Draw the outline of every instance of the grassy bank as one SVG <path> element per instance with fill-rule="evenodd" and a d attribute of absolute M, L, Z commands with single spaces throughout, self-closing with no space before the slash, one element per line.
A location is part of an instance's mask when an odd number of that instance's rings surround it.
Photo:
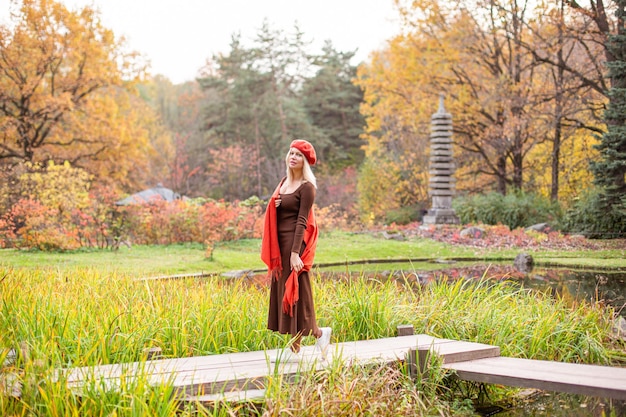
<path fill-rule="evenodd" d="M 253 270 L 265 268 L 260 259 L 260 240 L 241 240 L 232 242 L 220 242 L 215 248 L 211 257 L 207 257 L 205 246 L 199 244 L 121 247 L 118 251 L 104 250 L 90 250 L 62 253 L 57 253 L 8 249 L 0 250 L 0 265 L 7 267 L 33 269 L 52 269 L 60 272 L 79 267 L 114 273 L 129 273 L 140 276 L 208 272 L 218 273 L 234 270 Z M 626 268 L 626 248 L 598 250 L 555 250 L 540 248 L 531 249 L 503 248 L 477 248 L 449 244 L 423 238 L 415 237 L 402 241 L 382 238 L 380 234 L 368 233 L 357 234 L 340 232 L 324 233 L 320 238 L 316 255 L 316 264 L 346 263 L 374 259 L 392 260 L 397 259 L 432 259 L 473 258 L 486 261 L 511 260 L 520 252 L 528 252 L 539 262 L 568 266 L 584 266 L 604 268 Z M 435 265 L 426 263 L 420 266 L 425 269 L 438 267 Z M 393 265 L 386 265 L 385 269 L 393 269 Z"/>
<path fill-rule="evenodd" d="M 132 274 L 66 267 L 63 271 L 46 268 L 3 269 L 0 282 L 0 363 L 4 362 L 9 348 L 27 346 L 29 354 L 10 367 L 23 382 L 23 398 L 17 401 L 0 395 L 0 414 L 51 416 L 82 415 L 172 415 L 178 404 L 169 387 L 152 387 L 140 381 L 117 392 L 103 391 L 97 384 L 79 400 L 53 377 L 56 368 L 143 360 L 146 347 L 161 347 L 165 358 L 267 349 L 287 344 L 289 340 L 265 329 L 268 288 L 248 281 L 215 278 L 179 280 L 137 281 Z M 338 274 L 329 278 L 316 277 L 315 295 L 319 324 L 333 326 L 333 342 L 394 336 L 398 324 L 412 324 L 417 332 L 439 337 L 474 341 L 502 346 L 502 355 L 575 362 L 606 364 L 619 358 L 619 348 L 610 337 L 611 311 L 584 302 L 572 307 L 547 295 L 529 293 L 511 283 L 466 281 L 442 282 L 425 287 L 407 287 L 383 276 L 377 280 L 351 279 Z M 410 381 L 403 369 L 338 367 L 318 374 L 308 375 L 295 385 L 273 380 L 266 405 L 270 415 L 278 415 L 280 410 L 291 409 L 296 415 L 354 415 L 355 409 L 348 404 L 358 404 L 373 415 L 463 415 L 464 411 L 440 390 L 441 375 L 420 386 Z M 226 408 L 220 411 L 227 415 L 234 410 Z M 207 409 L 199 415 L 212 415 Z"/>

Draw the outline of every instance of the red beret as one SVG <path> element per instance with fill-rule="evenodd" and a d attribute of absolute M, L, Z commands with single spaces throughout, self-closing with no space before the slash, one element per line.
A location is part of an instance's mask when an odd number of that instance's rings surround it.
<path fill-rule="evenodd" d="M 314 165 L 316 161 L 316 153 L 314 148 L 308 141 L 304 140 L 295 140 L 291 142 L 290 148 L 294 148 L 299 150 L 305 157 L 310 165 Z"/>

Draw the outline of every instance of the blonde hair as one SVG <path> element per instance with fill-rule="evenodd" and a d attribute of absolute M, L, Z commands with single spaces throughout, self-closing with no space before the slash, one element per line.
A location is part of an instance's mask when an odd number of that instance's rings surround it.
<path fill-rule="evenodd" d="M 303 175 L 303 179 L 308 182 L 310 182 L 317 190 L 316 178 L 306 157 L 303 157 L 303 167 L 302 171 Z M 289 150 L 285 158 L 285 162 L 287 167 L 286 170 L 287 182 L 292 183 L 293 181 L 293 172 L 291 168 L 289 168 L 289 156 L 290 152 Z"/>

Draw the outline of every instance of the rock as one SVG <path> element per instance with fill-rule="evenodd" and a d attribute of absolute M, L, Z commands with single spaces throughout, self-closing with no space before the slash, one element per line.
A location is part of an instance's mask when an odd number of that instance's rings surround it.
<path fill-rule="evenodd" d="M 388 239 L 402 241 L 406 240 L 405 236 L 401 233 L 389 233 L 386 231 L 385 230 L 382 234 L 382 236 L 386 239 Z"/>
<path fill-rule="evenodd" d="M 152 348 L 147 348 L 143 350 L 146 360 L 153 360 L 162 359 L 163 357 L 162 353 L 162 349 L 159 347 L 150 347 Z"/>
<path fill-rule="evenodd" d="M 547 223 L 537 223 L 539 224 L 531 225 L 524 230 L 529 231 L 535 231 L 543 233 L 548 233 L 552 230 L 549 224 Z"/>
<path fill-rule="evenodd" d="M 626 319 L 623 318 L 625 317 L 620 316 L 614 320 L 612 330 L 616 337 L 622 340 L 626 340 Z"/>
<path fill-rule="evenodd" d="M 485 231 L 484 230 L 480 228 L 475 226 L 471 226 L 462 230 L 459 235 L 464 238 L 468 238 L 481 239 L 484 235 Z"/>
<path fill-rule="evenodd" d="M 17 360 L 17 355 L 18 355 L 15 349 L 10 349 L 7 353 L 5 357 L 5 359 L 2 365 L 2 367 L 6 367 L 11 366 L 15 364 Z"/>
<path fill-rule="evenodd" d="M 533 257 L 525 253 L 519 253 L 515 258 L 513 263 L 516 270 L 525 273 L 532 271 L 534 262 Z"/>
<path fill-rule="evenodd" d="M 586 239 L 586 236 L 581 234 L 573 234 L 568 236 L 570 237 L 568 238 L 573 239 L 578 239 L 582 240 Z"/>
<path fill-rule="evenodd" d="M 241 278 L 246 278 L 251 275 L 253 271 L 249 270 L 236 270 L 232 271 L 228 271 L 221 274 L 223 277 L 236 279 Z"/>

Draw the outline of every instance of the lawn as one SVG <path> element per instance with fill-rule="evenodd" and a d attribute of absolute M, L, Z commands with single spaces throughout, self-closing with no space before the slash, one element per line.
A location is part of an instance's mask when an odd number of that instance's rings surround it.
<path fill-rule="evenodd" d="M 431 262 L 437 260 L 460 259 L 470 259 L 487 262 L 511 261 L 520 252 L 530 253 L 537 263 L 544 263 L 552 265 L 626 269 L 626 247 L 623 241 L 604 242 L 583 240 L 569 241 L 565 237 L 542 240 L 537 238 L 512 240 L 505 232 L 500 236 L 493 233 L 486 239 L 479 241 L 460 240 L 453 235 L 443 234 L 426 236 L 414 233 L 406 233 L 403 240 L 391 239 L 378 232 L 356 233 L 333 232 L 320 234 L 315 262 L 318 266 L 342 264 L 342 268 L 349 264 L 356 271 L 381 268 L 365 262 L 385 261 L 384 269 L 406 268 L 407 262 L 419 269 L 440 268 L 445 265 Z M 96 270 L 145 276 L 202 273 L 221 273 L 234 270 L 263 270 L 264 266 L 260 258 L 260 239 L 218 242 L 211 257 L 207 258 L 205 246 L 196 243 L 161 246 L 143 246 L 121 247 L 118 251 L 92 249 L 69 252 L 45 252 L 28 250 L 6 249 L 0 250 L 0 265 L 6 268 L 51 269 L 61 271 L 77 268 L 92 268 Z M 396 259 L 399 263 L 388 263 Z"/>

